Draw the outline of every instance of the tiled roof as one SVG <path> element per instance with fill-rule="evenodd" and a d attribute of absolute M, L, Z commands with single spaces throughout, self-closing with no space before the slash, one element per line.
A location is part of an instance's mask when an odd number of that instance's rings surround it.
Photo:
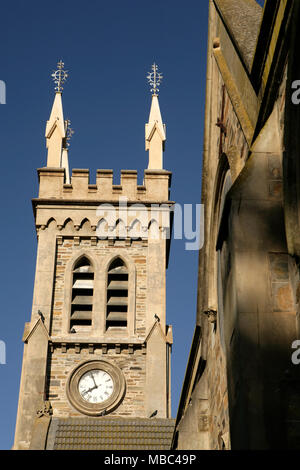
<path fill-rule="evenodd" d="M 174 430 L 175 420 L 171 419 L 113 418 L 102 417 L 100 418 L 52 418 L 48 434 L 46 449 L 49 450 L 166 450 L 170 449 L 172 439 Z"/>
<path fill-rule="evenodd" d="M 262 7 L 254 0 L 214 0 L 216 5 L 220 12 L 224 22 L 229 30 L 234 41 L 242 56 L 247 67 L 250 70 L 256 47 L 257 40 L 262 18 Z"/>

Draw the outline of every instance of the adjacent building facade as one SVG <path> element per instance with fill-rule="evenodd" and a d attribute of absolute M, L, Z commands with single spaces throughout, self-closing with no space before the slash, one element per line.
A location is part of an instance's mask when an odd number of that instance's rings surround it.
<path fill-rule="evenodd" d="M 202 202 L 205 206 L 205 242 L 199 256 L 198 302 L 196 326 L 178 411 L 173 447 L 177 449 L 294 449 L 300 446 L 300 367 L 292 362 L 293 344 L 299 335 L 299 291 L 300 220 L 299 192 L 300 118 L 299 93 L 300 67 L 298 47 L 298 38 L 300 26 L 300 1 L 267 0 L 263 9 L 255 0 L 210 0 L 207 69 L 207 82 L 202 184 Z"/>
<path fill-rule="evenodd" d="M 174 427 L 171 417 L 170 362 L 172 339 L 172 328 L 166 324 L 166 293 L 165 276 L 170 246 L 168 234 L 170 227 L 170 194 L 171 173 L 163 169 L 163 154 L 165 131 L 160 112 L 157 93 L 153 93 L 149 121 L 146 126 L 146 148 L 149 152 L 149 165 L 145 172 L 143 185 L 137 185 L 137 171 L 122 170 L 120 185 L 113 185 L 113 170 L 97 170 L 96 184 L 89 183 L 89 169 L 74 169 L 69 175 L 68 148 L 69 122 L 63 118 L 62 91 L 63 64 L 59 63 L 57 86 L 52 111 L 46 126 L 47 165 L 38 170 L 39 194 L 33 201 L 38 244 L 32 316 L 24 331 L 24 351 L 14 449 L 169 449 Z"/>

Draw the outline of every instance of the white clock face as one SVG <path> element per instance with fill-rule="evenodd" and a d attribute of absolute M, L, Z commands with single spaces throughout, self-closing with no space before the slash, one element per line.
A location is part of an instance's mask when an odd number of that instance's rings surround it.
<path fill-rule="evenodd" d="M 82 375 L 79 381 L 78 385 L 78 389 L 81 396 L 84 400 L 90 403 L 101 403 L 108 399 L 112 394 L 114 389 L 114 385 L 112 377 L 105 371 L 98 369 L 94 369 L 96 370 L 91 370 Z"/>

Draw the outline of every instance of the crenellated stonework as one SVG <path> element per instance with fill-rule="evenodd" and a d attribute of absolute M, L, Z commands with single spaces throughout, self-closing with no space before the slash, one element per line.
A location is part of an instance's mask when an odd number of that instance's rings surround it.
<path fill-rule="evenodd" d="M 140 201 L 145 203 L 150 202 L 167 202 L 169 199 L 169 189 L 171 182 L 171 172 L 164 170 L 145 170 L 144 175 L 144 184 L 141 186 L 137 184 L 137 171 L 131 170 L 122 170 L 121 173 L 120 185 L 113 185 L 113 170 L 97 170 L 96 184 L 89 184 L 89 169 L 73 169 L 70 184 L 65 184 L 65 169 L 45 167 L 38 169 L 39 183 L 39 199 L 63 199 L 67 201 L 76 201 L 80 200 L 103 202 L 117 202 L 120 197 L 126 197 L 130 201 L 135 202 Z"/>

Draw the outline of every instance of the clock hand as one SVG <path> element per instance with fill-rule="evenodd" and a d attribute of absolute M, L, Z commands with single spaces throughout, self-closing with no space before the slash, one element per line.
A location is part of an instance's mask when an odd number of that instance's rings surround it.
<path fill-rule="evenodd" d="M 91 377 L 92 376 L 96 389 L 98 386 L 96 384 L 95 379 L 93 373 L 91 373 Z"/>
<path fill-rule="evenodd" d="M 85 395 L 90 392 L 99 387 L 96 386 L 94 387 L 89 389 L 83 392 L 84 396 Z"/>

